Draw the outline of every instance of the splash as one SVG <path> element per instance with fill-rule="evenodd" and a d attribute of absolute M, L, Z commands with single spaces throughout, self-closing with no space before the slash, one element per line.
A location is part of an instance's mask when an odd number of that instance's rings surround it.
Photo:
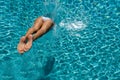
<path fill-rule="evenodd" d="M 62 27 L 63 26 L 68 30 L 78 30 L 76 31 L 81 30 L 82 30 L 86 28 L 87 27 L 86 24 L 81 21 L 74 21 L 70 22 L 72 21 L 67 22 L 63 20 L 64 21 L 61 21 L 59 25 Z"/>

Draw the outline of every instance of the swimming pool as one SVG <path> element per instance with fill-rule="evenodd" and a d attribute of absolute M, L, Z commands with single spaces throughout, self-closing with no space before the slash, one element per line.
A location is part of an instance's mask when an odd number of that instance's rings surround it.
<path fill-rule="evenodd" d="M 1 0 L 0 3 L 0 80 L 120 80 L 120 5 L 120 1 L 118 0 L 61 0 L 5 0 Z M 54 19 L 56 24 L 54 26 L 49 32 L 34 42 L 31 50 L 27 52 L 23 55 L 19 55 L 16 49 L 17 45 L 19 41 L 20 37 L 24 35 L 28 28 L 30 28 L 37 17 L 44 14 L 48 13 L 53 12 Z"/>

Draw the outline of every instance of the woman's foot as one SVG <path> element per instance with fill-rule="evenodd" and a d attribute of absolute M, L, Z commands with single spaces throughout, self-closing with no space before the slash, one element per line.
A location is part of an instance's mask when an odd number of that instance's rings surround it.
<path fill-rule="evenodd" d="M 17 49 L 19 53 L 24 53 L 25 40 L 25 39 L 24 35 L 20 40 L 19 45 L 18 43 Z"/>
<path fill-rule="evenodd" d="M 28 36 L 28 40 L 24 47 L 24 51 L 28 51 L 32 46 L 33 38 L 32 34 Z"/>

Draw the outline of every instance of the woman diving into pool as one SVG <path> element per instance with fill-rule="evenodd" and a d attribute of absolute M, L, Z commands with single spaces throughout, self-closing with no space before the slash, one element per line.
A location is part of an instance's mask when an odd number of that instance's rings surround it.
<path fill-rule="evenodd" d="M 29 29 L 28 30 L 25 36 L 21 37 L 21 38 L 17 47 L 18 52 L 20 53 L 24 53 L 24 52 L 29 50 L 32 46 L 32 42 L 39 37 L 46 33 L 53 25 L 54 24 L 51 18 L 47 16 L 48 17 L 44 16 L 40 16 L 42 17 L 37 18 L 34 23 L 33 27 L 32 27 Z"/>

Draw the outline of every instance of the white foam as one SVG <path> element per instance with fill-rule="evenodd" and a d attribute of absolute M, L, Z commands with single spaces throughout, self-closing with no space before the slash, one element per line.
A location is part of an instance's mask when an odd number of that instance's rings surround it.
<path fill-rule="evenodd" d="M 85 24 L 81 21 L 77 21 L 69 22 L 65 22 L 64 20 L 62 21 L 61 21 L 59 25 L 64 27 L 68 29 L 69 30 L 81 30 L 85 29 L 86 25 L 87 24 Z"/>

